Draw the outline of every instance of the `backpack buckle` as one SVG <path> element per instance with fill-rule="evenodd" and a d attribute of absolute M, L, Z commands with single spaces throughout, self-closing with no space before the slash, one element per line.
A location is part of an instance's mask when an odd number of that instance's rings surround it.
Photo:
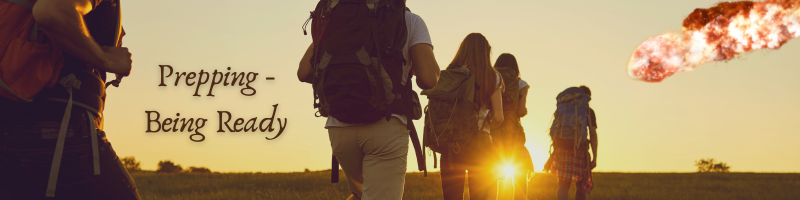
<path fill-rule="evenodd" d="M 370 16 L 372 17 L 376 17 L 377 15 L 377 11 L 376 6 L 377 8 L 377 3 L 373 4 L 369 4 L 369 2 L 367 5 L 369 9 Z"/>

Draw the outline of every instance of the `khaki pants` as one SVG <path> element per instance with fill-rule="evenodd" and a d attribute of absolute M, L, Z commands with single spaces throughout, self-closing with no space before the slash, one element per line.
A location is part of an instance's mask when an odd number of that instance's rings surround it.
<path fill-rule="evenodd" d="M 328 127 L 332 150 L 347 177 L 350 191 L 365 200 L 381 199 L 380 200 L 402 199 L 407 160 L 409 138 L 407 127 L 397 117 L 392 117 L 390 121 L 382 120 L 369 124 L 346 127 Z"/>

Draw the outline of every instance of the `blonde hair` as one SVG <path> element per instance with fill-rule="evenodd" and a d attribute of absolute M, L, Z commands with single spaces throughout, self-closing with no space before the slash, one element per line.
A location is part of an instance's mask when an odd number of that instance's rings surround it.
<path fill-rule="evenodd" d="M 475 74 L 476 92 L 474 100 L 480 107 L 488 103 L 492 94 L 499 88 L 496 83 L 498 82 L 497 77 L 498 72 L 491 66 L 491 47 L 489 44 L 487 39 L 480 33 L 471 33 L 463 40 L 453 60 L 450 64 L 460 66 L 466 66 Z M 501 80 L 499 85 L 503 85 L 502 80 Z"/>

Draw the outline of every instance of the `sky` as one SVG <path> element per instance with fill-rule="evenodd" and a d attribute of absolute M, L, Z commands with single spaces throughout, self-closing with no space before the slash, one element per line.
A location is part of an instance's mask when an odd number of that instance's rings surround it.
<path fill-rule="evenodd" d="M 711 158 L 725 162 L 736 172 L 800 172 L 800 151 L 796 150 L 800 135 L 795 125 L 800 118 L 799 85 L 800 41 L 790 41 L 779 50 L 755 51 L 728 62 L 716 62 L 700 66 L 693 72 L 676 74 L 660 83 L 647 83 L 633 80 L 627 76 L 626 67 L 632 51 L 647 38 L 671 31 L 680 32 L 682 19 L 695 9 L 713 6 L 718 0 L 637 1 L 633 0 L 582 1 L 544 1 L 410 0 L 407 7 L 423 18 L 429 28 L 437 61 L 441 67 L 448 66 L 462 40 L 468 33 L 479 32 L 486 36 L 492 46 L 493 60 L 502 53 L 513 53 L 518 60 L 522 76 L 531 86 L 527 99 L 529 114 L 522 120 L 535 169 L 539 172 L 547 158 L 550 140 L 546 132 L 555 108 L 555 96 L 567 87 L 585 85 L 592 89 L 593 99 L 590 104 L 597 114 L 599 141 L 598 172 L 693 172 L 696 159 Z M 155 170 L 159 160 L 170 160 L 185 167 L 202 166 L 221 172 L 285 172 L 330 169 L 331 148 L 323 118 L 314 117 L 311 85 L 297 81 L 296 71 L 301 57 L 311 40 L 311 35 L 303 36 L 301 27 L 318 1 L 243 0 L 227 2 L 200 0 L 176 0 L 170 1 L 139 0 L 122 2 L 123 24 L 127 33 L 122 43 L 133 53 L 134 67 L 131 77 L 124 78 L 120 88 L 109 88 L 105 112 L 105 130 L 119 157 L 134 156 L 145 170 Z M 196 88 L 185 83 L 174 86 L 174 76 L 165 78 L 167 86 L 161 88 L 161 69 L 158 65 L 171 65 L 176 72 L 226 71 L 258 73 L 258 79 L 250 84 L 258 93 L 247 97 L 239 93 L 243 86 L 215 86 L 213 96 L 193 96 Z M 275 104 L 279 105 L 275 117 L 288 119 L 285 131 L 276 140 L 265 140 L 278 132 L 217 132 L 219 122 L 218 111 L 229 111 L 234 118 L 270 118 Z M 189 140 L 190 132 L 147 133 L 147 111 L 158 111 L 162 117 L 206 118 L 206 126 L 198 130 L 207 137 L 202 143 Z M 416 171 L 416 159 L 410 147 L 408 161 L 408 171 Z M 199 88 L 200 94 L 208 93 L 208 84 Z M 433 170 L 432 157 L 427 157 L 429 169 Z M 415 121 L 420 133 L 424 123 Z"/>

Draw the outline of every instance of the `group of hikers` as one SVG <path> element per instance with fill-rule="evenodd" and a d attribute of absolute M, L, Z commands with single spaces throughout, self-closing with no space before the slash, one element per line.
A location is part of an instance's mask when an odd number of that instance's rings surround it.
<path fill-rule="evenodd" d="M 444 199 L 462 199 L 467 184 L 470 199 L 496 199 L 500 171 L 509 167 L 518 169 L 513 176 L 516 199 L 526 199 L 527 184 L 533 169 L 520 119 L 528 114 L 526 101 L 530 85 L 522 80 L 516 58 L 510 54 L 501 54 L 492 67 L 490 43 L 481 33 L 470 33 L 462 42 L 454 58 L 443 71 L 435 59 L 430 35 L 424 21 L 405 6 L 405 0 L 321 0 L 310 18 L 313 41 L 303 56 L 297 72 L 299 80 L 312 84 L 317 115 L 325 117 L 335 165 L 343 167 L 351 193 L 350 199 L 402 199 L 410 140 L 414 147 L 420 170 L 427 173 L 424 146 L 433 151 L 434 167 L 439 164 Z M 0 94 L 0 196 L 5 199 L 139 199 L 134 181 L 122 165 L 103 132 L 105 88 L 116 85 L 131 72 L 131 53 L 120 44 L 125 33 L 120 24 L 120 0 L 0 0 Z M 555 175 L 559 181 L 558 199 L 566 199 L 572 182 L 577 182 L 576 199 L 583 199 L 592 189 L 591 169 L 596 166 L 597 151 L 596 116 L 588 104 L 592 96 L 589 87 L 569 87 L 557 96 L 557 108 L 550 131 L 554 150 L 543 169 Z M 424 109 L 412 87 L 412 76 L 429 101 Z M 423 141 L 420 142 L 412 120 L 424 120 Z M 118 79 L 107 82 L 106 73 L 116 74 Z"/>
<path fill-rule="evenodd" d="M 466 185 L 471 199 L 498 199 L 498 180 L 503 179 L 503 171 L 512 174 L 514 199 L 527 199 L 527 183 L 534 171 L 529 151 L 525 146 L 525 136 L 520 119 L 528 114 L 526 102 L 530 85 L 522 79 L 516 57 L 507 53 L 500 55 L 492 67 L 491 48 L 486 37 L 479 33 L 471 33 L 462 41 L 454 58 L 445 69 L 441 70 L 434 55 L 432 41 L 425 21 L 405 6 L 405 0 L 329 1 L 322 0 L 310 15 L 312 42 L 300 61 L 297 76 L 300 81 L 312 84 L 317 117 L 327 117 L 326 124 L 333 154 L 332 180 L 338 180 L 338 166 L 344 171 L 351 193 L 348 199 L 401 199 L 403 195 L 410 139 L 415 149 L 419 170 L 427 173 L 425 146 L 433 152 L 434 169 L 439 162 L 443 199 L 463 199 Z M 597 151 L 596 116 L 588 104 L 591 99 L 591 90 L 585 86 L 567 88 L 557 96 L 557 107 L 550 131 L 553 150 L 543 170 L 551 172 L 559 180 L 558 199 L 567 199 L 570 186 L 576 181 L 576 199 L 585 199 L 592 188 L 591 170 L 596 166 Z M 423 108 L 411 82 L 414 75 L 417 85 L 429 101 Z M 425 125 L 421 145 L 412 120 L 423 120 Z M 589 147 L 593 155 L 590 160 Z"/>

